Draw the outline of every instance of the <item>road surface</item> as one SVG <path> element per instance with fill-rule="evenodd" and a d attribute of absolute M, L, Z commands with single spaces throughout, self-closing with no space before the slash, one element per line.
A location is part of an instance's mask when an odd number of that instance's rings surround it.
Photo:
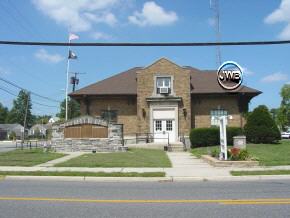
<path fill-rule="evenodd" d="M 121 182 L 117 183 L 111 182 L 67 182 L 45 181 L 20 181 L 4 180 L 0 182 L 0 217 L 25 217 L 29 218 L 54 217 L 127 217 L 231 217 L 253 217 L 257 218 L 262 217 L 290 217 L 290 181 L 285 180 L 246 182 L 131 182 Z"/>

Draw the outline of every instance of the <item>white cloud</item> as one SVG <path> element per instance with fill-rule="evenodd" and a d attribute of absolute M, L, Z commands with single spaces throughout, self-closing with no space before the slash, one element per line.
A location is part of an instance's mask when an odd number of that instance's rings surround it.
<path fill-rule="evenodd" d="M 112 39 L 113 37 L 112 36 L 102 32 L 95 32 L 91 34 L 91 37 L 96 40 L 104 39 L 105 40 Z"/>
<path fill-rule="evenodd" d="M 154 2 L 153 1 L 149 1 L 149 2 L 144 3 L 143 7 L 142 12 L 135 11 L 134 14 L 128 17 L 129 22 L 130 22 L 139 26 L 159 26 L 168 25 L 172 24 L 178 20 L 178 16 L 177 15 L 174 11 L 165 11 L 162 7 L 158 5 Z"/>
<path fill-rule="evenodd" d="M 262 82 L 269 83 L 273 82 L 286 81 L 288 78 L 287 74 L 279 73 L 275 73 L 268 75 L 261 79 Z"/>
<path fill-rule="evenodd" d="M 35 57 L 38 59 L 44 62 L 53 63 L 58 63 L 64 59 L 64 57 L 59 54 L 50 54 L 44 49 L 39 49 L 37 52 L 36 50 Z"/>
<path fill-rule="evenodd" d="M 84 13 L 84 14 L 87 18 L 87 19 L 96 23 L 103 23 L 107 24 L 111 26 L 115 25 L 117 23 L 117 19 L 116 19 L 115 15 L 109 12 L 107 13 L 105 13 L 98 15 L 91 13 Z"/>
<path fill-rule="evenodd" d="M 279 38 L 282 39 L 290 39 L 290 0 L 282 0 L 280 5 L 279 8 L 275 9 L 272 13 L 267 16 L 264 21 L 268 24 L 274 24 L 282 22 L 287 24 L 279 35 Z"/>
<path fill-rule="evenodd" d="M 111 8 L 121 1 L 115 0 L 31 0 L 34 4 L 41 12 L 55 21 L 59 24 L 64 25 L 68 28 L 75 32 L 87 31 L 91 30 L 93 23 L 105 23 L 110 25 L 115 24 L 117 20 L 115 16 L 110 11 Z"/>

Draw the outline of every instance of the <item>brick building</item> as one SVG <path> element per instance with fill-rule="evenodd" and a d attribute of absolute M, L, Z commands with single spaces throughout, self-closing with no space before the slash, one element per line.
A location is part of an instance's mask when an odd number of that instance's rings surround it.
<path fill-rule="evenodd" d="M 154 133 L 154 137 L 158 138 L 162 138 L 162 134 L 167 133 L 171 142 L 178 141 L 181 135 L 188 135 L 191 128 L 206 127 L 214 126 L 218 124 L 216 117 L 223 115 L 231 115 L 233 118 L 228 120 L 228 125 L 240 127 L 244 126 L 245 122 L 243 115 L 248 109 L 248 105 L 251 99 L 262 92 L 245 86 L 240 87 L 236 90 L 228 91 L 220 87 L 217 81 L 216 75 L 216 71 L 206 71 L 187 66 L 185 67 L 180 66 L 164 58 L 163 58 L 146 67 L 136 67 L 111 77 L 78 90 L 69 95 L 81 103 L 81 115 L 99 116 L 112 122 L 124 124 L 124 135 L 129 136 L 138 133 Z M 157 142 L 164 139 L 156 139 Z"/>

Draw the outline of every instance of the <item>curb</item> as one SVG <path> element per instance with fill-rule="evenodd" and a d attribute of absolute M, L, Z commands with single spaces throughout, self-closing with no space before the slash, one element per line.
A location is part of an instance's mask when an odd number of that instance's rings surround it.
<path fill-rule="evenodd" d="M 258 181 L 283 180 L 290 180 L 290 175 L 274 175 L 276 176 L 268 175 L 261 176 L 231 176 L 209 177 L 86 177 L 80 176 L 82 177 L 76 176 L 10 176 L 0 177 L 0 181 L 3 180 L 24 180 L 53 181 L 74 181 L 97 182 L 196 182 L 219 181 Z"/>
<path fill-rule="evenodd" d="M 203 182 L 210 181 L 252 181 L 260 181 L 279 180 L 290 180 L 290 175 L 260 175 L 258 176 L 226 176 L 208 177 L 173 177 L 172 180 L 173 182 L 184 181 L 205 181 Z"/>
<path fill-rule="evenodd" d="M 50 181 L 74 181 L 103 182 L 170 182 L 173 180 L 169 177 L 93 177 L 73 176 L 7 176 L 2 178 L 4 179 L 2 180 L 29 180 Z M 1 176 L 0 179 L 1 181 Z"/>

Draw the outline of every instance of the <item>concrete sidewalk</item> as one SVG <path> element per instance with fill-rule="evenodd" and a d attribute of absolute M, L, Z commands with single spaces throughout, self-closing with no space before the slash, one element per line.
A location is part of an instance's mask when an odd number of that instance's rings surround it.
<path fill-rule="evenodd" d="M 173 167 L 171 168 L 165 169 L 166 175 L 170 177 L 215 177 L 219 176 L 223 177 L 226 176 L 232 176 L 230 175 L 230 171 L 226 168 L 216 168 L 210 165 L 202 160 L 195 157 L 190 154 L 192 153 L 186 152 L 167 152 L 168 156 L 171 161 Z"/>
<path fill-rule="evenodd" d="M 67 154 L 67 155 L 63 157 L 49 161 L 48 162 L 37 165 L 34 167 L 52 167 L 57 164 L 70 160 L 70 159 L 78 157 L 86 153 L 84 152 L 70 152 L 65 154 Z"/>

